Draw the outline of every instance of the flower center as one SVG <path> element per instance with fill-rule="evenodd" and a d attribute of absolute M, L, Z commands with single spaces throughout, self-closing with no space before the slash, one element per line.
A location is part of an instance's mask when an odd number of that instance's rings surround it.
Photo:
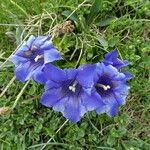
<path fill-rule="evenodd" d="M 69 86 L 69 90 L 75 93 L 76 89 L 76 85 L 79 83 L 76 81 L 75 80 L 71 86 Z"/>
<path fill-rule="evenodd" d="M 98 83 L 97 82 L 96 86 L 102 88 L 106 91 L 111 88 L 109 85 L 106 85 Z"/>
<path fill-rule="evenodd" d="M 44 55 L 37 55 L 34 59 L 36 63 L 39 59 L 40 59 L 44 57 Z"/>

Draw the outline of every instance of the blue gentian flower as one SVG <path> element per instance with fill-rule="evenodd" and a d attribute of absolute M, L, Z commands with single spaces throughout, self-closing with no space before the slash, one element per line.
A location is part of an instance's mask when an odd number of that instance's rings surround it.
<path fill-rule="evenodd" d="M 114 50 L 110 52 L 105 55 L 105 58 L 102 62 L 106 65 L 111 65 L 117 68 L 118 69 L 122 68 L 130 64 L 127 60 L 122 60 L 118 59 L 118 51 L 116 50 Z"/>
<path fill-rule="evenodd" d="M 130 73 L 126 72 L 119 72 L 118 69 L 111 65 L 106 65 L 103 63 L 96 63 L 98 64 L 93 64 L 93 68 L 92 73 L 93 71 L 93 77 L 91 76 L 89 83 L 93 82 L 94 84 L 93 88 L 92 93 L 96 93 L 97 99 L 105 104 L 105 108 L 103 105 L 102 107 L 100 106 L 96 109 L 97 113 L 102 113 L 106 112 L 109 116 L 114 116 L 117 114 L 119 106 L 125 104 L 125 100 L 127 95 L 128 95 L 129 86 L 127 85 L 126 81 L 132 78 L 133 77 Z M 89 66 L 89 65 L 84 65 L 80 67 L 85 69 L 90 67 Z"/>
<path fill-rule="evenodd" d="M 15 72 L 16 78 L 24 82 L 30 79 L 31 78 L 37 80 L 42 72 L 43 71 L 41 71 L 45 64 L 61 59 L 61 55 L 58 51 L 53 45 L 51 40 L 50 37 L 46 36 L 42 36 L 36 37 L 32 35 L 31 35 L 28 40 L 24 42 L 21 46 L 11 58 L 11 60 L 15 65 Z M 44 82 L 44 80 L 40 82 Z"/>
<path fill-rule="evenodd" d="M 88 111 L 91 111 L 99 107 L 101 107 L 101 108 L 105 106 L 103 102 L 102 101 L 97 99 L 97 93 L 91 93 L 91 91 L 93 87 L 93 82 L 86 84 L 86 79 L 85 82 L 79 82 L 83 80 L 83 75 L 86 74 L 87 79 L 91 80 L 92 82 L 92 76 L 91 71 L 92 67 L 90 65 L 88 69 L 81 70 L 75 69 L 65 69 L 63 70 L 56 67 L 50 64 L 46 64 L 44 70 L 44 74 L 47 79 L 47 81 L 45 85 L 45 91 L 42 96 L 40 102 L 42 104 L 47 107 L 52 107 L 53 109 L 54 110 L 62 113 L 64 117 L 72 121 L 73 122 L 78 122 L 83 115 Z M 41 79 L 42 81 L 42 76 Z"/>

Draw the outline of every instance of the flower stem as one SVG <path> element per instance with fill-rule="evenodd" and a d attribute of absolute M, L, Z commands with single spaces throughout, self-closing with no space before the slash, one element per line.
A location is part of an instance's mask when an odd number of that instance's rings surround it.
<path fill-rule="evenodd" d="M 16 78 L 15 76 L 14 76 L 7 85 L 0 95 L 0 97 L 2 97 L 11 85 L 14 81 Z"/>
<path fill-rule="evenodd" d="M 30 80 L 28 80 L 23 87 L 20 92 L 17 96 L 17 97 L 12 107 L 13 110 L 16 106 L 19 100 L 23 93 L 25 89 L 29 83 Z"/>
<path fill-rule="evenodd" d="M 42 150 L 49 144 L 54 137 L 64 126 L 69 120 L 67 119 L 58 129 L 55 134 L 55 135 L 52 136 L 47 142 L 41 149 Z"/>

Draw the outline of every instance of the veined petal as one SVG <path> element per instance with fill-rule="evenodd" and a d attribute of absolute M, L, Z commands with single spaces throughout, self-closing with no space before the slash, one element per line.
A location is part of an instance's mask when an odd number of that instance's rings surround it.
<path fill-rule="evenodd" d="M 60 89 L 56 89 L 54 90 L 49 90 L 43 93 L 43 94 L 40 101 L 41 104 L 47 107 L 53 107 L 53 104 L 54 106 L 57 102 L 58 101 L 61 99 L 60 95 L 57 93 L 60 92 Z"/>
<path fill-rule="evenodd" d="M 38 69 L 39 70 L 34 71 L 33 76 L 32 74 L 32 79 L 37 82 L 44 84 L 45 84 L 47 80 L 44 74 L 43 70 L 43 66 L 39 66 Z"/>
<path fill-rule="evenodd" d="M 54 48 L 53 43 L 52 45 L 52 40 L 49 39 L 45 41 L 44 44 L 43 44 L 39 47 L 43 50 L 51 50 L 49 49 Z"/>
<path fill-rule="evenodd" d="M 90 96 L 87 94 L 86 93 L 82 95 L 82 104 L 87 108 L 87 112 L 88 111 L 96 110 L 98 108 L 104 109 L 105 107 L 105 105 L 101 99 L 101 97 L 95 92 L 90 95 Z"/>
<path fill-rule="evenodd" d="M 110 52 L 105 55 L 105 58 L 102 62 L 106 65 L 111 65 L 118 69 L 122 68 L 130 64 L 127 60 L 122 60 L 118 59 L 118 51 L 116 50 L 114 50 Z"/>
<path fill-rule="evenodd" d="M 24 63 L 28 61 L 26 58 L 16 55 L 12 55 L 10 58 L 10 60 L 16 65 L 14 66 L 18 66 L 20 63 Z"/>
<path fill-rule="evenodd" d="M 61 85 L 58 83 L 51 80 L 47 80 L 47 82 L 45 84 L 45 89 L 46 91 L 51 89 L 55 89 L 54 90 L 58 88 L 60 88 Z"/>
<path fill-rule="evenodd" d="M 36 38 L 32 44 L 33 46 L 37 46 L 36 47 L 41 49 L 41 47 L 44 43 L 45 44 L 46 41 L 50 41 L 50 37 L 46 36 L 38 36 L 40 37 L 36 37 Z"/>
<path fill-rule="evenodd" d="M 52 48 L 49 50 L 44 50 L 44 64 L 46 64 L 50 62 L 51 62 L 62 59 L 61 55 L 59 51 L 53 47 L 54 48 Z"/>
<path fill-rule="evenodd" d="M 51 80 L 55 82 L 60 82 L 66 80 L 67 80 L 67 76 L 65 71 L 51 64 L 46 64 L 44 68 L 44 73 L 47 80 Z"/>
<path fill-rule="evenodd" d="M 29 49 L 30 47 L 36 38 L 35 36 L 31 35 L 27 41 L 26 40 L 26 45 L 27 45 Z"/>
<path fill-rule="evenodd" d="M 88 64 L 90 65 L 81 65 L 79 68 L 79 72 L 77 76 L 77 80 L 78 80 L 80 84 L 86 88 L 94 87 L 93 86 L 95 82 L 95 79 L 97 76 L 96 64 L 92 65 Z"/>
<path fill-rule="evenodd" d="M 25 53 L 27 51 L 29 51 L 32 45 L 32 44 L 36 38 L 32 35 L 31 35 L 28 40 L 23 42 L 23 43 L 16 52 L 15 55 L 21 56 L 26 58 Z"/>
<path fill-rule="evenodd" d="M 68 100 L 68 97 L 64 97 L 62 98 L 56 102 L 53 106 L 53 110 L 60 112 L 63 114 L 64 114 L 65 108 L 65 104 Z"/>
<path fill-rule="evenodd" d="M 70 95 L 68 98 L 68 100 L 65 105 L 64 113 L 64 117 L 72 121 L 73 122 L 78 122 L 80 119 L 80 110 L 79 101 L 75 99 L 75 97 Z"/>
<path fill-rule="evenodd" d="M 67 79 L 75 79 L 78 73 L 78 71 L 79 70 L 70 68 L 68 69 L 64 69 L 64 70 L 66 73 Z"/>
<path fill-rule="evenodd" d="M 110 107 L 108 107 L 107 111 L 108 110 L 107 114 L 109 115 L 107 116 L 114 117 L 118 112 L 119 108 L 117 104 L 115 104 Z"/>
<path fill-rule="evenodd" d="M 118 51 L 116 50 L 114 50 L 110 52 L 105 55 L 105 59 L 111 62 L 113 62 L 116 58 L 117 60 L 118 55 Z"/>
<path fill-rule="evenodd" d="M 131 79 L 135 76 L 128 72 L 123 72 L 124 76 L 125 74 L 125 79 L 128 80 L 129 80 Z"/>
<path fill-rule="evenodd" d="M 27 62 L 19 65 L 15 68 L 15 72 L 16 78 L 22 81 L 23 82 L 24 82 L 30 79 L 31 77 L 35 72 L 36 71 L 42 71 L 40 69 L 42 68 L 37 65 L 35 65 L 30 62 Z"/>

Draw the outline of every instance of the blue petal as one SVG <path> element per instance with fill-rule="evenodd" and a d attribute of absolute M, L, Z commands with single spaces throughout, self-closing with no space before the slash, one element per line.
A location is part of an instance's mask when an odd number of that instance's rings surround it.
<path fill-rule="evenodd" d="M 125 104 L 127 95 L 125 94 L 123 94 L 116 92 L 114 94 L 116 100 L 118 101 L 119 105 L 124 105 Z"/>
<path fill-rule="evenodd" d="M 15 74 L 17 79 L 22 80 L 20 81 L 24 82 L 30 79 L 35 72 L 41 71 L 41 67 L 37 65 L 33 64 L 32 63 L 28 61 L 28 62 L 18 65 L 15 69 Z"/>
<path fill-rule="evenodd" d="M 73 96 L 68 96 L 68 100 L 65 105 L 64 113 L 64 117 L 72 121 L 73 122 L 78 122 L 80 119 L 80 111 L 79 100 L 78 100 Z"/>
<path fill-rule="evenodd" d="M 62 98 L 54 104 L 53 109 L 56 111 L 58 111 L 62 113 L 64 117 L 72 121 L 73 122 L 78 122 L 80 119 L 87 111 L 86 107 L 81 104 L 80 101 L 81 100 L 74 99 L 76 98 L 72 95 L 73 96 L 69 95 L 67 96 Z"/>
<path fill-rule="evenodd" d="M 58 94 L 60 91 L 60 89 L 51 89 L 53 90 L 49 90 L 43 93 L 43 94 L 40 101 L 41 104 L 47 107 L 53 107 L 53 104 L 54 106 L 57 102 L 57 100 L 58 102 L 60 98 L 61 98 L 59 94 Z"/>
<path fill-rule="evenodd" d="M 80 84 L 86 88 L 94 87 L 93 86 L 95 82 L 95 79 L 97 76 L 96 64 L 92 65 L 88 64 L 90 65 L 81 65 L 79 68 L 79 72 L 77 76 L 77 80 L 78 80 Z"/>
<path fill-rule="evenodd" d="M 127 72 L 123 72 L 125 76 L 125 79 L 128 80 L 132 79 L 134 77 L 131 73 Z"/>
<path fill-rule="evenodd" d="M 118 69 L 117 69 L 111 65 L 107 65 L 107 66 L 103 63 L 101 63 L 101 67 L 103 70 L 103 74 L 105 74 L 109 76 L 109 78 L 111 78 L 113 80 L 124 80 L 125 78 L 125 74 L 118 71 Z"/>
<path fill-rule="evenodd" d="M 118 55 L 118 51 L 116 50 L 114 50 L 110 52 L 105 55 L 106 62 L 107 61 L 108 61 L 113 64 L 113 62 L 116 58 L 117 60 Z"/>
<path fill-rule="evenodd" d="M 53 110 L 60 112 L 63 114 L 64 114 L 65 108 L 65 104 L 68 100 L 68 97 L 64 97 L 62 98 L 53 105 Z"/>
<path fill-rule="evenodd" d="M 51 50 L 44 50 L 44 64 L 58 60 L 62 59 L 60 52 L 56 49 L 54 48 L 49 49 Z"/>
<path fill-rule="evenodd" d="M 43 66 L 41 66 L 41 70 L 39 66 L 38 71 L 34 72 L 33 76 L 32 77 L 33 80 L 40 83 L 45 84 L 47 80 L 45 76 L 43 71 L 42 70 Z"/>
<path fill-rule="evenodd" d="M 126 60 L 119 60 L 119 59 L 115 61 L 113 66 L 119 69 L 123 68 L 124 67 L 129 65 L 131 63 Z"/>
<path fill-rule="evenodd" d="M 46 91 L 52 89 L 56 89 L 62 86 L 58 83 L 51 80 L 47 80 L 46 84 L 45 85 L 45 89 Z"/>
<path fill-rule="evenodd" d="M 95 111 L 97 111 L 97 113 L 101 113 L 106 112 L 109 116 L 113 116 L 117 114 L 118 110 L 119 104 L 117 100 L 113 94 L 110 94 L 106 97 L 102 97 L 102 101 L 105 103 L 105 107 L 103 107 L 104 109 L 99 108 Z"/>
<path fill-rule="evenodd" d="M 10 61 L 11 61 L 16 65 L 14 66 L 18 66 L 20 63 L 24 63 L 28 61 L 29 60 L 25 58 L 17 55 L 13 55 L 10 57 Z"/>
<path fill-rule="evenodd" d="M 41 46 L 45 44 L 46 41 L 50 41 L 51 43 L 50 38 L 51 37 L 45 36 L 38 36 L 40 37 L 36 37 L 36 38 L 32 44 L 32 45 L 38 47 L 36 48 L 41 48 Z"/>
<path fill-rule="evenodd" d="M 21 56 L 22 57 L 26 57 L 25 52 L 30 50 L 30 47 L 28 47 L 25 41 L 21 46 L 15 53 L 15 55 Z"/>
<path fill-rule="evenodd" d="M 52 45 L 52 40 L 49 39 L 47 40 L 39 47 L 43 50 L 51 50 L 49 49 L 54 48 L 53 43 Z"/>
<path fill-rule="evenodd" d="M 68 80 L 73 79 L 75 79 L 78 73 L 78 71 L 79 70 L 70 68 L 68 69 L 64 69 L 65 73 L 66 71 L 67 78 Z"/>
<path fill-rule="evenodd" d="M 27 41 L 26 42 L 27 47 L 28 45 L 28 48 L 30 48 L 36 38 L 35 36 L 31 35 Z"/>
<path fill-rule="evenodd" d="M 101 99 L 101 97 L 95 92 L 90 95 L 90 96 L 86 94 L 86 93 L 82 95 L 82 104 L 86 107 L 88 111 L 96 110 L 97 108 L 102 109 L 106 108 L 105 107 L 105 105 Z"/>
<path fill-rule="evenodd" d="M 128 86 L 127 85 L 124 81 L 117 81 L 117 86 L 113 88 L 114 93 L 115 92 L 118 92 L 122 94 L 126 94 L 127 95 L 128 94 L 128 90 L 131 88 Z"/>
<path fill-rule="evenodd" d="M 28 40 L 23 42 L 23 43 L 18 50 L 17 50 L 15 54 L 20 56 L 25 57 L 24 51 L 25 53 L 25 51 L 29 51 L 32 45 L 32 44 L 36 38 L 32 35 L 31 35 Z"/>
<path fill-rule="evenodd" d="M 60 82 L 66 80 L 67 80 L 67 76 L 65 71 L 59 68 L 58 68 L 55 66 L 51 64 L 46 64 L 44 68 L 44 72 L 46 79 L 51 80 L 55 82 Z"/>
<path fill-rule="evenodd" d="M 105 57 L 105 58 L 102 62 L 106 65 L 111 65 L 118 69 L 122 68 L 130 64 L 127 60 L 122 60 L 118 59 L 118 51 L 116 50 L 115 50 L 111 51 L 111 52 L 106 54 Z"/>
<path fill-rule="evenodd" d="M 112 105 L 111 107 L 107 106 L 110 107 L 108 109 L 108 113 L 107 111 L 108 116 L 113 117 L 118 113 L 119 108 L 117 104 Z"/>

